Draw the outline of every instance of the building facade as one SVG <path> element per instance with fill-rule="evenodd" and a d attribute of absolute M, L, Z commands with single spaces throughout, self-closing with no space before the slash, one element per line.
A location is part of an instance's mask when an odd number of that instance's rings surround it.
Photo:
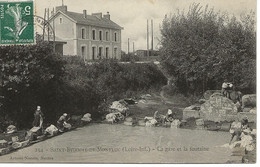
<path fill-rule="evenodd" d="M 86 60 L 93 60 L 114 58 L 115 59 L 121 59 L 121 33 L 122 27 L 110 20 L 110 14 L 102 15 L 102 13 L 94 13 L 91 15 L 87 15 L 87 11 L 85 10 L 81 13 L 77 13 L 68 11 L 66 6 L 56 6 L 56 12 L 51 18 L 49 22 L 53 27 L 56 36 L 63 41 L 68 42 L 64 47 L 63 55 L 75 55 L 82 56 Z"/>

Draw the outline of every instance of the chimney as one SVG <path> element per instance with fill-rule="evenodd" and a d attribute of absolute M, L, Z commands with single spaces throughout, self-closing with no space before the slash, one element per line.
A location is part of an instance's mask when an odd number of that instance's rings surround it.
<path fill-rule="evenodd" d="M 129 37 L 128 40 L 128 55 L 130 51 L 129 50 Z"/>
<path fill-rule="evenodd" d="M 109 20 L 110 20 L 110 15 L 108 11 L 106 15 L 104 15 L 104 19 L 105 18 Z"/>
<path fill-rule="evenodd" d="M 153 50 L 153 39 L 154 41 L 153 36 L 153 18 L 151 21 L 151 50 Z"/>
<path fill-rule="evenodd" d="M 97 18 L 102 19 L 102 13 L 101 12 L 99 13 L 92 13 L 92 16 L 96 16 Z"/>
<path fill-rule="evenodd" d="M 56 8 L 56 12 L 60 11 L 65 12 L 67 12 L 67 6 L 57 6 Z"/>
<path fill-rule="evenodd" d="M 86 20 L 87 16 L 87 10 L 83 10 L 83 16 Z"/>

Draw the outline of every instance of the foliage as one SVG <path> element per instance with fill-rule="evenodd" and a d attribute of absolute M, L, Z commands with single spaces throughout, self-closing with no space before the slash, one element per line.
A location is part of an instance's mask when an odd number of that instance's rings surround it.
<path fill-rule="evenodd" d="M 19 126 L 24 126 L 33 119 L 33 113 L 37 105 L 41 105 L 47 114 L 53 112 L 53 107 L 55 102 L 54 95 L 56 87 L 62 79 L 63 73 L 63 63 L 60 56 L 53 54 L 52 44 L 41 40 L 39 36 L 37 36 L 37 45 L 25 45 L 3 46 L 0 49 L 1 57 L 0 61 L 1 67 L 1 82 L 0 89 L 2 98 L 1 99 L 2 106 L 0 109 L 0 114 L 6 119 L 13 120 Z M 49 105 L 53 105 L 50 111 L 47 109 Z"/>
<path fill-rule="evenodd" d="M 141 60 L 140 59 L 138 56 L 133 53 L 129 53 L 127 54 L 124 52 L 122 52 L 121 55 L 121 61 L 124 62 L 133 62 Z"/>
<path fill-rule="evenodd" d="M 36 106 L 40 105 L 44 114 L 44 123 L 51 123 L 55 124 L 59 116 L 65 112 L 71 115 L 82 115 L 86 113 L 91 113 L 93 118 L 100 118 L 108 104 L 114 100 L 118 100 L 124 97 L 136 95 L 145 91 L 152 89 L 156 89 L 167 83 L 166 80 L 161 72 L 152 64 L 124 64 L 120 63 L 115 60 L 103 60 L 99 62 L 93 62 L 89 64 L 85 64 L 84 60 L 80 57 L 73 56 L 65 57 L 61 57 L 53 53 L 52 44 L 43 41 L 39 38 L 36 45 L 5 46 L 0 48 L 1 58 L 1 83 L 0 88 L 1 94 L 0 121 L 2 125 L 0 128 L 6 128 L 2 126 L 8 126 L 8 122 L 13 121 L 18 128 L 30 128 Z"/>
<path fill-rule="evenodd" d="M 204 8 L 199 4 L 192 4 L 187 13 L 183 12 L 178 12 L 170 16 L 165 16 L 161 29 L 162 39 L 161 41 L 162 47 L 160 48 L 162 65 L 173 78 L 174 76 L 174 83 L 180 92 L 188 94 L 193 93 L 201 93 L 207 89 L 220 89 L 224 79 L 227 79 L 231 82 L 233 82 L 236 88 L 247 93 L 255 92 L 256 76 L 256 38 L 254 14 L 253 12 L 241 15 L 241 19 L 239 20 L 234 16 L 230 18 L 227 14 L 222 14 L 206 7 Z"/>

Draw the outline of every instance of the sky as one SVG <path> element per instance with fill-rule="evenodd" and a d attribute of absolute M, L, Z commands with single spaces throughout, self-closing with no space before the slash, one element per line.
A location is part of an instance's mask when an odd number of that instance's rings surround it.
<path fill-rule="evenodd" d="M 105 15 L 109 11 L 111 19 L 125 29 L 122 30 L 122 50 L 127 52 L 127 45 L 128 37 L 130 40 L 130 53 L 133 49 L 133 41 L 135 44 L 135 50 L 142 49 L 147 49 L 147 43 L 146 39 L 147 29 L 147 19 L 149 19 L 149 28 L 151 23 L 150 20 L 153 19 L 154 29 L 154 48 L 157 50 L 160 37 L 160 26 L 166 14 L 175 13 L 178 9 L 183 10 L 188 10 L 189 6 L 193 3 L 199 3 L 203 6 L 209 5 L 210 8 L 214 7 L 215 11 L 227 12 L 232 15 L 239 16 L 244 12 L 248 12 L 251 10 L 256 11 L 256 0 L 64 0 L 64 5 L 68 5 L 68 11 L 71 11 L 81 13 L 85 9 L 88 14 L 101 12 Z M 38 16 L 43 16 L 45 8 L 50 8 L 50 11 L 54 7 L 62 5 L 62 0 L 35 0 L 36 4 L 36 11 Z M 151 40 L 151 33 L 150 38 Z"/>

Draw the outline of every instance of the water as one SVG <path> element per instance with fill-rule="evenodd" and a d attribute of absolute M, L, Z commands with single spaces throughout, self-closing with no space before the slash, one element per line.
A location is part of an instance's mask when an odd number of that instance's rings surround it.
<path fill-rule="evenodd" d="M 0 156 L 0 162 L 13 162 L 17 161 L 24 162 L 72 162 L 107 163 L 226 163 L 231 157 L 231 150 L 228 148 L 220 147 L 228 142 L 230 138 L 230 134 L 226 132 L 217 132 L 200 130 L 177 129 L 157 127 L 133 127 L 121 125 L 95 124 L 68 132 L 58 136 L 19 150 L 8 155 Z M 183 150 L 185 146 L 188 150 Z M 195 149 L 199 147 L 201 151 Z"/>

